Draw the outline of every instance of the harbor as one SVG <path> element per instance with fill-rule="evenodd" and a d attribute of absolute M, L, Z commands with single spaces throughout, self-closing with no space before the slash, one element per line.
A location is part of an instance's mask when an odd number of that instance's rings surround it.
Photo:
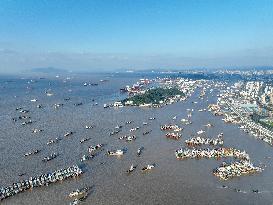
<path fill-rule="evenodd" d="M 118 98 L 127 97 L 126 93 L 120 93 L 118 88 L 125 84 L 132 84 L 139 79 L 134 78 L 129 82 L 116 83 L 114 88 L 111 83 L 121 81 L 113 78 L 103 85 L 112 92 L 117 91 L 116 95 L 100 99 L 95 97 L 100 86 L 84 86 L 80 83 L 74 88 L 78 92 L 69 92 L 73 87 L 67 87 L 67 94 L 61 95 L 63 88 L 53 87 L 54 96 L 39 95 L 40 90 L 34 86 L 32 97 L 14 104 L 14 108 L 7 111 L 7 117 L 3 119 L 3 132 L 8 134 L 2 137 L 2 155 L 5 166 L 0 174 L 1 180 L 1 187 L 5 187 L 15 182 L 55 170 L 61 167 L 66 167 L 70 164 L 79 164 L 84 167 L 84 174 L 74 180 L 65 180 L 61 182 L 24 192 L 2 200 L 1 204 L 8 204 L 19 205 L 21 201 L 26 204 L 35 204 L 31 200 L 46 204 L 57 204 L 64 205 L 72 202 L 68 196 L 72 191 L 82 187 L 93 187 L 87 197 L 78 203 L 109 204 L 113 203 L 132 204 L 131 200 L 140 204 L 156 203 L 163 204 L 185 200 L 189 197 L 196 198 L 196 190 L 200 190 L 197 195 L 201 199 L 191 203 L 198 204 L 201 200 L 208 204 L 212 201 L 227 204 L 234 202 L 246 203 L 250 199 L 255 202 L 267 204 L 271 196 L 271 183 L 265 183 L 261 184 L 261 180 L 267 181 L 271 176 L 272 148 L 265 143 L 260 143 L 243 130 L 239 129 L 237 124 L 227 123 L 221 120 L 223 116 L 216 116 L 204 109 L 217 102 L 218 89 L 211 93 L 207 92 L 200 100 L 199 96 L 201 88 L 197 88 L 187 100 L 178 102 L 158 108 L 145 108 L 129 106 L 104 108 L 104 104 L 110 104 Z M 200 150 L 208 148 L 218 154 L 210 154 L 203 160 L 190 159 L 186 160 L 177 160 L 174 154 L 175 150 L 188 146 Z M 22 126 L 19 118 L 20 110 L 28 110 L 24 115 L 31 117 L 33 123 Z M 238 157 L 238 162 L 249 155 L 251 164 L 233 165 L 234 156 Z M 234 172 L 227 172 L 222 168 L 217 173 L 213 171 L 220 167 L 224 159 L 226 168 L 235 167 Z M 173 136 L 180 136 L 179 140 L 168 139 L 165 135 L 169 133 Z M 29 101 L 34 98 L 44 106 L 38 109 L 34 102 Z M 64 104 L 56 110 L 53 105 L 58 103 Z M 234 190 L 249 190 L 245 195 Z M 148 193 L 142 198 L 134 194 L 137 193 Z M 14 136 L 12 145 L 8 143 L 10 136 Z M 46 156 L 53 160 L 41 162 Z M 174 190 L 184 189 L 185 195 Z M 252 190 L 258 190 L 259 199 Z M 81 107 L 73 105 L 82 101 Z M 95 96 L 86 97 L 88 92 Z M 213 191 L 215 195 L 210 195 L 208 190 Z M 217 161 L 207 157 L 212 155 Z M 106 89 L 105 96 L 111 92 Z M 12 122 L 12 118 L 17 118 L 16 122 Z M 200 152 L 205 155 L 211 152 Z M 32 132 L 36 129 L 44 131 Z M 230 198 L 222 198 L 225 194 Z M 203 85 L 213 87 L 215 84 L 207 85 Z M 23 108 L 16 111 L 16 107 Z M 111 196 L 120 196 L 115 199 Z M 50 197 L 51 201 L 45 201 Z M 251 174 L 246 172 L 252 170 Z"/>

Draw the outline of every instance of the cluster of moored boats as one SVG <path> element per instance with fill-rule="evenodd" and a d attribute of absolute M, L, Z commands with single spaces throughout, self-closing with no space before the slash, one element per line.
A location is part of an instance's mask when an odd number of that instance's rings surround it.
<path fill-rule="evenodd" d="M 244 160 L 249 160 L 249 156 L 245 151 L 241 151 L 237 149 L 233 148 L 229 148 L 221 147 L 220 148 L 208 149 L 210 148 L 204 149 L 184 149 L 182 148 L 178 150 L 176 150 L 175 154 L 177 159 L 185 159 L 189 158 L 193 159 L 210 158 L 214 158 L 216 159 L 229 157 L 233 157 L 237 159 Z"/>
<path fill-rule="evenodd" d="M 212 112 L 212 114 L 216 116 L 220 116 L 223 115 L 223 111 L 222 113 L 221 108 L 218 104 L 210 104 L 208 107 L 208 111 Z"/>
<path fill-rule="evenodd" d="M 160 129 L 163 131 L 170 131 L 171 130 L 177 132 L 182 131 L 182 127 L 181 129 L 178 125 L 163 125 L 159 127 L 161 128 Z"/>
<path fill-rule="evenodd" d="M 204 158 L 209 159 L 217 159 L 229 157 L 233 157 L 235 159 L 240 160 L 229 163 L 224 163 L 220 166 L 213 170 L 213 174 L 223 180 L 227 180 L 233 177 L 250 174 L 260 172 L 262 171 L 262 168 L 254 166 L 250 161 L 249 155 L 244 151 L 233 148 L 218 147 L 213 149 L 205 148 L 207 149 L 186 149 L 188 148 L 176 150 L 175 154 L 177 159 L 200 159 Z M 209 145 L 223 145 L 223 135 L 221 132 L 216 139 L 212 139 L 199 137 L 189 139 L 184 142 L 190 147 L 194 146 Z"/>
<path fill-rule="evenodd" d="M 207 138 L 201 137 L 199 136 L 195 137 L 185 140 L 186 145 L 191 147 L 192 146 L 210 145 L 214 146 L 218 145 L 222 146 L 224 144 L 223 133 L 220 134 L 216 137 L 218 138 Z"/>
<path fill-rule="evenodd" d="M 21 192 L 23 192 L 29 189 L 36 187 L 44 186 L 48 186 L 49 184 L 64 180 L 68 178 L 80 176 L 83 173 L 81 169 L 76 165 L 63 169 L 58 170 L 51 173 L 44 174 L 36 177 L 30 177 L 29 179 L 18 182 L 6 187 L 0 188 L 0 200 L 2 200 L 9 197 Z"/>
<path fill-rule="evenodd" d="M 254 166 L 250 161 L 246 160 L 242 160 L 238 162 L 229 163 L 225 163 L 225 162 L 220 166 L 217 168 L 213 170 L 213 174 L 223 180 L 227 180 L 234 177 L 238 176 L 246 175 L 254 173 L 262 172 L 263 169 L 259 167 Z"/>
<path fill-rule="evenodd" d="M 175 133 L 171 132 L 173 133 L 166 133 L 165 136 L 170 139 L 175 139 L 176 140 L 180 139 L 182 135 L 179 133 Z"/>

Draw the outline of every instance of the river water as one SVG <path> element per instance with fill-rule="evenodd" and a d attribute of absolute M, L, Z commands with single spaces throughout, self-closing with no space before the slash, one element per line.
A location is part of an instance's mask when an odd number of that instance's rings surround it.
<path fill-rule="evenodd" d="M 273 148 L 238 129 L 238 125 L 226 124 L 220 118 L 208 112 L 197 112 L 198 109 L 207 108 L 208 104 L 216 102 L 217 91 L 207 94 L 204 100 L 199 100 L 199 90 L 185 102 L 180 102 L 160 108 L 144 108 L 132 107 L 104 109 L 103 104 L 126 96 L 118 91 L 120 87 L 136 82 L 139 76 L 123 76 L 106 74 L 108 75 L 72 75 L 70 79 L 64 81 L 65 77 L 40 79 L 36 77 L 34 82 L 30 82 L 30 78 L 0 77 L 0 120 L 1 124 L 0 141 L 0 186 L 5 186 L 19 180 L 76 164 L 80 165 L 85 171 L 83 175 L 76 179 L 71 179 L 21 193 L 2 201 L 1 204 L 21 205 L 52 204 L 60 205 L 69 204 L 68 194 L 75 189 L 91 185 L 91 192 L 89 196 L 82 204 L 190 204 L 273 204 L 273 169 L 272 164 Z M 174 152 L 177 148 L 185 147 L 184 140 L 201 129 L 206 130 L 206 137 L 216 137 L 219 133 L 224 132 L 225 146 L 246 150 L 255 165 L 267 166 L 262 173 L 250 176 L 244 176 L 226 181 L 221 181 L 212 174 L 212 170 L 221 164 L 221 160 L 176 160 Z M 159 127 L 166 123 L 175 123 L 183 127 L 182 138 L 178 141 L 166 139 Z M 11 119 L 20 115 L 15 107 L 21 107 L 30 110 L 29 115 L 34 122 L 23 127 L 19 121 L 14 123 Z M 104 143 L 104 148 L 93 159 L 80 164 L 80 157 L 88 152 L 88 146 Z M 118 137 L 126 134 L 130 134 L 129 130 L 137 126 L 141 128 L 135 132 L 137 139 L 133 142 L 120 141 Z M 106 151 L 113 149 L 125 149 L 126 153 L 121 158 L 105 156 Z M 181 118 L 187 118 L 187 108 L 194 109 L 191 125 L 184 125 L 180 123 Z M 42 158 L 54 152 L 59 154 L 58 158 L 46 163 L 42 162 Z M 153 162 L 156 167 L 150 172 L 145 174 L 140 171 L 142 167 Z M 124 125 L 120 134 L 112 136 L 108 135 L 116 125 Z M 41 153 L 26 158 L 23 154 L 34 149 L 41 149 Z M 51 145 L 46 144 L 48 140 L 57 137 L 63 138 L 59 143 Z M 136 170 L 129 176 L 125 173 L 133 162 L 137 166 Z M 100 84 L 97 86 L 82 86 L 85 81 Z M 63 107 L 59 109 L 52 108 L 54 103 L 64 103 Z M 145 147 L 140 157 L 136 155 L 138 147 Z M 50 88 L 55 95 L 48 97 L 44 92 Z M 78 142 L 84 137 L 92 138 L 84 144 Z M 66 138 L 62 136 L 69 131 L 76 132 L 71 136 Z M 33 128 L 44 129 L 39 133 L 31 133 Z M 94 125 L 94 129 L 85 129 L 85 125 Z M 212 123 L 214 127 L 208 128 L 203 126 L 208 123 Z M 142 136 L 142 132 L 153 130 L 150 134 Z M 36 108 L 37 104 L 43 104 L 43 109 Z M 261 193 L 253 193 L 252 189 L 258 189 Z M 38 102 L 29 102 L 34 98 L 38 98 Z M 74 103 L 84 103 L 80 106 L 74 106 Z M 125 121 L 133 121 L 133 123 L 125 125 Z M 65 97 L 70 97 L 70 101 L 64 101 Z M 100 82 L 99 79 L 106 79 L 106 82 Z M 221 188 L 223 184 L 230 188 Z M 149 122 L 144 127 L 142 122 Z M 176 120 L 172 120 L 174 116 L 178 116 Z M 240 188 L 241 192 L 233 191 Z M 155 120 L 148 119 L 155 116 Z M 197 105 L 191 102 L 198 101 Z M 20 177 L 21 172 L 26 174 Z"/>

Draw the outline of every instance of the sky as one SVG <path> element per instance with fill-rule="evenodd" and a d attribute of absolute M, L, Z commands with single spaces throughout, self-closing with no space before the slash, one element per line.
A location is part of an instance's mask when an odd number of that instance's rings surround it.
<path fill-rule="evenodd" d="M 273 66 L 273 0 L 154 0 L 28 0 L 0 0 L 0 72 L 21 72 L 31 68 L 44 67 L 53 67 L 75 71 L 92 71 L 146 69 L 181 69 L 199 67 L 216 68 L 238 66 Z"/>

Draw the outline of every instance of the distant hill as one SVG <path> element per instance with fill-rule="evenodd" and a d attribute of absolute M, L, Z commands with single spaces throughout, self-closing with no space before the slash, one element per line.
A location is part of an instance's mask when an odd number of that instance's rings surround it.
<path fill-rule="evenodd" d="M 63 73 L 67 73 L 68 71 L 64 69 L 62 69 L 51 67 L 42 67 L 40 68 L 33 68 L 29 70 L 32 72 L 36 72 L 41 73 L 52 74 Z"/>

